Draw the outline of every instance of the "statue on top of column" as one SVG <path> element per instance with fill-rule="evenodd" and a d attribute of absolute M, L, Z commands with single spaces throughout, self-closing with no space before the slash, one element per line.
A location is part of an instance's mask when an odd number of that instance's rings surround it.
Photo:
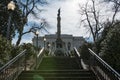
<path fill-rule="evenodd" d="M 60 7 L 58 10 L 58 16 L 60 16 Z"/>

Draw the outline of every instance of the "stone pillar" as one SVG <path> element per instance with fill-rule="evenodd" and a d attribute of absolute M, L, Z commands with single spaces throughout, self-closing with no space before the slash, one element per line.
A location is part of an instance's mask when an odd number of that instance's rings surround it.
<path fill-rule="evenodd" d="M 61 37 L 61 20 L 60 13 L 60 9 L 58 9 L 57 20 L 57 38 L 60 39 Z"/>
<path fill-rule="evenodd" d="M 63 44 L 62 46 L 61 33 L 61 20 L 60 13 L 60 9 L 58 9 L 57 20 L 57 35 L 56 44 L 56 48 L 62 48 Z"/>

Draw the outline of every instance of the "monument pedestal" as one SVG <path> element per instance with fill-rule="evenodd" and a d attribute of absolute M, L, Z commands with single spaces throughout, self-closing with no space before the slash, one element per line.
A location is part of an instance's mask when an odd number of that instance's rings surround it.
<path fill-rule="evenodd" d="M 65 54 L 63 45 L 63 41 L 61 39 L 57 39 L 56 42 L 56 48 L 55 55 L 58 56 L 64 56 Z"/>

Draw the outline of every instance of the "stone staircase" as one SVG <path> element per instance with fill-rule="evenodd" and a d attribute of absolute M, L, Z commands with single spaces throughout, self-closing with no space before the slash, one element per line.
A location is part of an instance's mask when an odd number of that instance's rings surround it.
<path fill-rule="evenodd" d="M 92 71 L 84 70 L 79 66 L 77 62 L 75 57 L 44 57 L 38 69 L 39 70 L 30 71 L 26 71 L 22 72 L 18 78 L 18 80 L 97 80 L 95 76 Z"/>

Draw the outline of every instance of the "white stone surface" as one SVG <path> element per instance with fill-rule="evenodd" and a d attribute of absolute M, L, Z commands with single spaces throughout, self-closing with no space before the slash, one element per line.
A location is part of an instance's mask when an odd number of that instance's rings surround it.
<path fill-rule="evenodd" d="M 72 51 L 73 49 L 73 47 L 79 48 L 84 42 L 85 41 L 83 37 L 70 35 L 65 34 L 61 34 L 61 38 L 64 43 L 64 47 L 66 51 L 67 50 Z M 38 45 L 40 48 L 44 47 L 44 43 L 45 44 L 45 48 L 49 50 L 53 49 L 52 50 L 54 49 L 55 51 L 56 47 L 56 37 L 58 37 L 54 34 L 49 34 L 51 35 L 40 36 L 38 39 Z M 36 37 L 35 37 L 32 39 L 33 45 L 37 46 L 37 44 Z M 46 41 L 44 41 L 44 38 L 46 38 Z"/>

